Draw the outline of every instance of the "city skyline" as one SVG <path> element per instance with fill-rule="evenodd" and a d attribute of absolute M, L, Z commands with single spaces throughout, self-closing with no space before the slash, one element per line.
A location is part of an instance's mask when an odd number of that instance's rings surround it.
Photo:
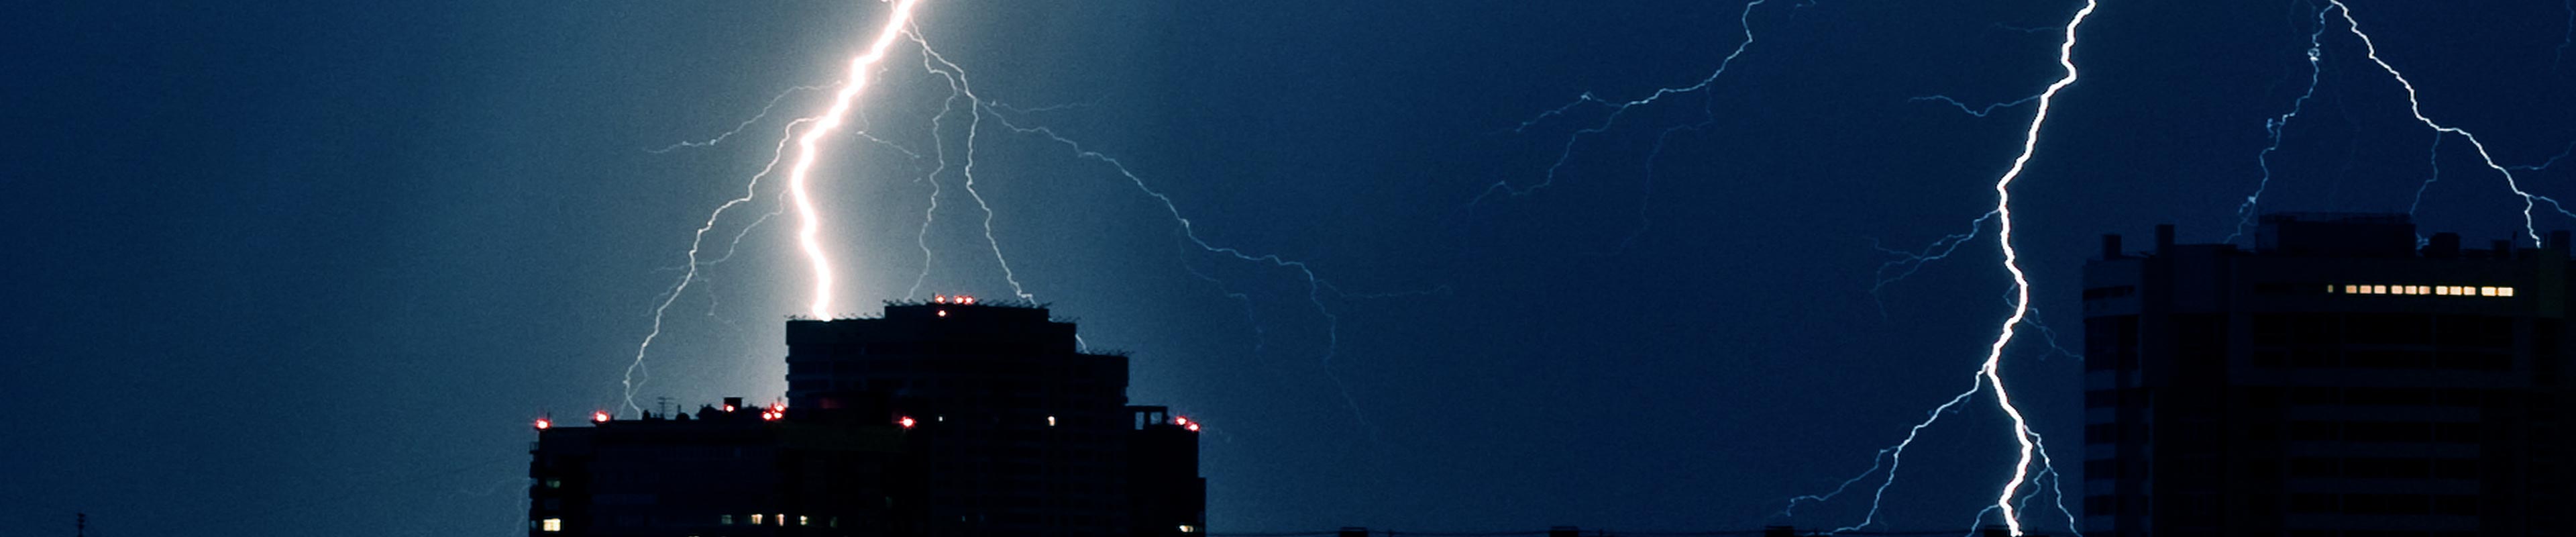
<path fill-rule="evenodd" d="M 1996 363 L 2058 466 L 2010 493 L 2042 493 L 2018 519 L 2057 535 L 2072 517 L 2049 504 L 2084 432 L 2081 269 L 2102 235 L 2177 223 L 2184 243 L 2248 244 L 2255 213 L 2310 210 L 2405 213 L 2476 248 L 2498 239 L 2525 245 L 2576 220 L 2536 196 L 2569 197 L 2576 119 L 2565 56 L 2576 10 L 2561 2 L 2473 7 L 2289 1 L 2224 5 L 1778 2 L 1460 5 L 975 4 L 925 0 L 910 25 L 889 25 L 887 2 L 162 6 L 139 9 L 52 2 L 4 24 L 20 83 L 0 87 L 16 129 L 1 148 L 14 250 L 0 386 L 39 407 L 1 421 L 0 528 L 64 528 L 81 511 L 101 534 L 524 533 L 529 420 L 792 391 L 778 320 L 815 312 L 795 219 L 824 216 L 838 315 L 955 294 L 1047 305 L 1084 323 L 1083 349 L 1134 352 L 1132 395 L 1204 419 L 1209 518 L 1234 531 L 1512 527 L 1947 530 L 1981 526 L 2014 472 L 2014 426 L 1986 392 L 1961 398 L 2016 300 L 1994 236 L 1997 177 L 2011 177 L 2013 247 L 2031 283 L 2030 320 Z M 825 108 L 878 28 L 902 26 L 843 129 L 819 141 L 813 212 L 790 211 L 781 175 L 750 186 L 797 123 Z M 1901 474 L 1883 488 L 1888 447 L 1911 437 Z"/>

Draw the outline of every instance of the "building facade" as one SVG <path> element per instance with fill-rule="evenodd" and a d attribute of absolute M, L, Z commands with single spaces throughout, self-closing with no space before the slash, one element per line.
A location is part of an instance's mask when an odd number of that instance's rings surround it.
<path fill-rule="evenodd" d="M 2159 226 L 2152 252 L 2124 253 L 2118 236 L 2105 236 L 2101 259 L 2085 265 L 2085 534 L 2097 537 L 2164 535 L 2277 535 L 2307 537 L 2448 537 L 2570 534 L 2572 501 L 2567 451 L 2568 367 L 2576 357 L 2562 341 L 2570 329 L 2566 308 L 2570 278 L 2567 234 L 2556 233 L 2545 248 L 2517 248 L 2502 240 L 2482 249 L 2463 249 L 2456 234 L 2438 234 L 2422 241 L 2403 215 L 2288 214 L 2264 216 L 2252 251 L 2225 244 L 2176 245 L 2171 226 Z"/>
<path fill-rule="evenodd" d="M 541 431 L 533 474 L 530 535 L 738 536 L 742 535 L 1101 536 L 1192 535 L 1205 532 L 1205 483 L 1197 472 L 1197 425 L 1158 406 L 1128 406 L 1126 356 L 1082 351 L 1072 323 L 1053 319 L 1043 306 L 982 304 L 970 297 L 940 297 L 929 302 L 888 304 L 880 318 L 788 321 L 788 392 L 782 404 L 748 408 L 736 399 L 689 415 L 606 421 L 587 427 L 549 427 Z"/>

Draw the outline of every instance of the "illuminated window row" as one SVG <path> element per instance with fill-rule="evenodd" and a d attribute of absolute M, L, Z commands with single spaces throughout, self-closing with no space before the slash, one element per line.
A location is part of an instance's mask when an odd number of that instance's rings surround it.
<path fill-rule="evenodd" d="M 2347 284 L 2343 285 L 2327 285 L 2328 294 L 2372 294 L 2503 297 L 2513 297 L 2515 292 L 2514 287 L 2506 286 L 2389 285 L 2383 284 Z"/>
<path fill-rule="evenodd" d="M 790 516 L 783 514 L 772 515 L 756 514 L 750 514 L 747 519 L 749 525 L 765 525 L 774 524 L 780 526 L 790 525 Z M 801 515 L 794 515 L 792 525 L 801 526 L 811 526 L 810 516 Z M 718 521 L 719 525 L 734 525 L 737 519 L 735 515 L 719 515 Z M 837 516 L 828 520 L 828 526 L 837 527 Z"/>

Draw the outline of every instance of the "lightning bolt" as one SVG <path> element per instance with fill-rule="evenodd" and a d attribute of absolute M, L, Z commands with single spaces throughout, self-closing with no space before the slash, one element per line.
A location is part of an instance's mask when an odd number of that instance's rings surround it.
<path fill-rule="evenodd" d="M 2268 188 L 2272 175 L 2269 157 L 2278 150 L 2289 122 L 2303 111 L 2306 103 L 2312 99 L 2321 77 L 2323 52 L 2321 38 L 2327 26 L 2326 15 L 2328 10 L 2320 9 L 2317 14 L 2315 27 L 2310 34 L 2306 57 L 2310 70 L 2306 89 L 2293 102 L 2290 110 L 2279 116 L 2266 119 L 2264 126 L 2270 143 L 2257 153 L 2258 168 L 2261 172 L 2261 179 L 2253 193 L 2247 196 L 2237 209 L 2239 220 L 2235 229 L 2222 243 L 2232 243 L 2242 237 L 2257 215 L 2261 197 Z"/>
<path fill-rule="evenodd" d="M 773 173 L 783 154 L 786 141 L 782 138 L 768 163 L 748 181 L 742 196 L 725 201 L 712 211 L 704 223 L 693 232 L 682 275 L 653 310 L 651 329 L 640 343 L 621 381 L 624 402 L 621 414 L 629 416 L 640 415 L 641 409 L 634 400 L 637 391 L 645 382 L 637 377 L 639 373 L 649 374 L 645 359 L 651 345 L 661 334 L 667 309 L 679 298 L 698 277 L 699 270 L 710 263 L 700 261 L 699 257 L 705 235 L 714 228 L 725 212 L 736 206 L 754 199 L 761 179 Z M 789 123 L 784 129 L 789 133 L 809 120 L 799 119 Z M 734 240 L 737 246 L 742 237 L 739 233 Z M 724 258 L 730 258 L 732 250 L 730 246 Z M 742 233 L 747 233 L 752 226 L 746 226 Z M 766 221 L 769 216 L 764 216 L 758 221 Z"/>
<path fill-rule="evenodd" d="M 2029 313 L 2030 286 L 2026 275 L 2018 264 L 2018 254 L 2012 242 L 2013 222 L 2010 207 L 2010 184 L 2022 173 L 2034 154 L 2038 140 L 2056 95 L 2079 79 L 2078 68 L 2072 60 L 2078 28 L 2096 9 L 2098 0 L 2089 0 L 2066 24 L 2058 61 L 2066 74 L 2042 92 L 2037 104 L 2037 109 L 2027 129 L 2021 153 L 2014 159 L 2011 168 L 1995 182 L 1997 239 L 2005 267 L 2012 276 L 2016 296 L 2012 315 L 2003 322 L 1981 370 L 1987 384 L 1993 388 L 1997 406 L 2014 421 L 2015 439 L 2020 448 L 2012 480 L 2005 484 L 1997 500 L 1997 505 L 2011 535 L 2023 534 L 2017 511 L 2010 503 L 2021 484 L 2027 480 L 2036 443 L 2027 421 L 2018 408 L 2014 406 L 1999 370 L 2004 350 L 2014 337 L 2016 329 Z"/>
<path fill-rule="evenodd" d="M 2484 164 L 2502 176 L 2509 190 L 2523 199 L 2525 207 L 2522 212 L 2525 221 L 2526 233 L 2536 246 L 2543 241 L 2537 231 L 2533 213 L 2540 201 L 2547 201 L 2555 207 L 2559 206 L 2558 201 L 2532 194 L 2521 189 L 2512 169 L 2498 164 L 2482 141 L 2473 133 L 2467 130 L 2442 124 L 2424 114 L 2417 89 L 2400 71 L 2379 56 L 2373 39 L 2363 31 L 2348 5 L 2339 0 L 2329 0 L 2330 10 L 2338 10 L 2350 33 L 2359 39 L 2364 46 L 2367 57 L 2404 87 L 2411 115 L 2420 123 L 2440 134 L 2456 135 L 2469 142 Z M 2560 207 L 2562 213 L 2567 211 Z"/>
<path fill-rule="evenodd" d="M 956 102 L 964 93 L 961 76 L 937 69 L 932 64 L 928 44 L 919 37 L 915 28 L 909 36 L 924 49 L 923 68 L 946 79 L 952 91 L 942 102 L 942 110 L 932 118 L 933 151 L 938 165 L 923 178 L 933 189 L 928 197 L 922 224 L 916 236 L 916 242 L 923 254 L 923 266 L 912 287 L 907 291 L 906 299 L 916 298 L 931 273 L 936 256 L 928 241 L 929 232 L 935 223 L 942 187 L 938 176 L 947 169 L 946 137 L 943 133 L 946 119 L 954 111 Z M 979 111 L 974 120 L 980 124 Z M 968 150 L 971 156 L 971 141 Z"/>
<path fill-rule="evenodd" d="M 849 72 L 828 110 L 812 120 L 814 124 L 795 140 L 800 152 L 789 170 L 789 189 L 800 225 L 797 237 L 799 247 L 811 265 L 813 277 L 813 297 L 809 312 L 816 319 L 831 319 L 833 275 L 831 262 L 820 242 L 820 216 L 807 186 L 811 170 L 818 159 L 818 142 L 843 123 L 854 105 L 855 98 L 867 88 L 871 68 L 881 60 L 901 29 L 908 27 L 918 0 L 896 0 L 889 16 L 865 52 L 851 60 Z"/>
<path fill-rule="evenodd" d="M 866 87 L 868 71 L 882 56 L 892 40 L 893 32 L 907 24 L 917 0 L 898 0 L 888 22 L 866 53 L 854 58 L 848 79 L 835 83 L 840 87 L 829 110 L 821 116 L 801 118 L 789 122 L 768 163 L 746 183 L 744 195 L 722 202 L 692 234 L 682 275 L 653 309 L 651 327 L 640 343 L 621 380 L 623 403 L 620 413 L 629 416 L 642 413 L 634 398 L 645 382 L 639 375 L 650 376 L 645 361 L 652 343 L 661 335 L 667 310 L 697 279 L 702 266 L 729 259 L 744 235 L 777 213 L 766 214 L 736 234 L 725 255 L 712 262 L 699 260 L 706 234 L 714 228 L 727 210 L 756 198 L 760 181 L 776 171 L 789 140 L 795 140 L 801 151 L 790 171 L 789 195 L 803 225 L 798 240 L 815 268 L 815 298 L 813 309 L 815 318 L 828 318 L 831 281 L 829 265 L 817 240 L 819 221 L 804 185 L 816 156 L 816 142 L 844 121 L 856 96 Z M 684 147 L 705 147 L 719 143 L 764 118 L 786 95 L 829 86 L 798 86 L 773 97 L 760 113 L 729 131 L 702 142 L 682 142 L 647 152 L 662 153 Z M 801 137 L 795 135 L 800 125 L 812 125 Z M 887 143 L 870 135 L 870 140 Z"/>
<path fill-rule="evenodd" d="M 2004 266 L 2012 280 L 2011 314 L 2002 322 L 1971 387 L 1928 412 L 1926 419 L 1912 426 L 1903 440 L 1878 452 L 1869 470 L 1843 482 L 1829 493 L 1794 497 L 1780 515 L 1791 516 L 1799 503 L 1828 501 L 1879 470 L 1884 459 L 1886 474 L 1873 495 L 1870 508 L 1860 523 L 1837 529 L 1835 533 L 1864 529 L 1876 522 L 1887 489 L 1895 482 L 1903 453 L 1923 431 L 1980 391 L 1992 388 L 1996 406 L 2011 420 L 2019 455 L 2010 480 L 2005 483 L 1993 504 L 1977 515 L 1981 523 L 1988 512 L 2000 512 L 2011 535 L 2022 535 L 2019 507 L 2015 505 L 2022 484 L 2036 482 L 2030 471 L 2035 461 L 2043 467 L 2042 474 L 2055 476 L 2053 463 L 2047 459 L 2037 433 L 2031 431 L 2027 419 L 2013 403 L 2000 371 L 2004 350 L 2013 342 L 2019 326 L 2031 319 L 2030 282 L 2018 262 L 2018 253 L 2012 241 L 2011 185 L 2035 155 L 2037 143 L 2058 93 L 2078 80 L 2080 74 L 2072 58 L 2079 27 L 2097 10 L 2098 0 L 2089 0 L 2064 23 L 2057 59 L 2065 74 L 2032 98 L 1975 110 L 1947 97 L 1928 99 L 1950 103 L 1975 116 L 2024 101 L 2035 102 L 2036 109 L 2027 127 L 2020 152 L 1993 185 L 1997 203 L 1991 211 L 1972 222 L 1971 232 L 1947 236 L 1921 252 L 1902 252 L 1907 258 L 1881 268 L 1881 286 L 1890 267 L 1903 267 L 1906 275 L 1923 263 L 1947 256 L 1968 238 L 1973 237 L 1989 218 L 1996 223 L 1996 237 Z M 2063 511 L 2062 494 L 2058 505 Z"/>
<path fill-rule="evenodd" d="M 684 148 L 698 148 L 714 146 L 750 127 L 763 119 L 787 96 L 806 91 L 829 89 L 829 84 L 820 86 L 795 86 L 774 96 L 756 115 L 740 122 L 736 127 L 703 141 L 680 141 L 658 148 L 643 150 L 648 153 L 661 154 Z"/>
<path fill-rule="evenodd" d="M 983 117 L 984 102 L 974 94 L 964 69 L 945 58 L 916 33 L 911 37 L 920 46 L 924 56 L 924 68 L 948 78 L 951 83 L 953 99 L 957 94 L 963 94 L 968 100 L 971 119 L 966 140 L 966 159 L 960 175 L 964 178 L 963 187 L 983 214 L 981 222 L 983 236 L 1014 295 L 1023 301 L 1034 301 L 1036 297 L 1026 291 L 1008 262 L 994 234 L 993 221 L 995 214 L 988 203 L 975 188 L 975 146 Z M 942 67 L 931 67 L 934 61 Z"/>
<path fill-rule="evenodd" d="M 1465 205 L 1471 209 L 1499 192 L 1514 197 L 1524 196 L 1552 186 L 1582 140 L 1609 130 L 1631 109 L 1656 103 L 1668 96 L 1706 91 L 1725 73 L 1736 59 L 1746 52 L 1755 41 L 1755 34 L 1749 19 L 1755 7 L 1765 4 L 1769 0 L 1755 0 L 1744 4 L 1739 19 L 1745 39 L 1720 61 L 1714 70 L 1696 83 L 1686 86 L 1659 88 L 1640 98 L 1624 101 L 1605 100 L 1590 92 L 1582 93 L 1574 100 L 1524 121 L 1512 130 L 1516 133 L 1523 132 L 1552 118 L 1565 116 L 1575 109 L 1588 104 L 1604 106 L 1610 110 L 1598 123 L 1576 130 L 1568 136 L 1557 159 L 1547 168 L 1542 181 L 1526 186 L 1514 186 L 1508 180 L 1495 181 Z"/>

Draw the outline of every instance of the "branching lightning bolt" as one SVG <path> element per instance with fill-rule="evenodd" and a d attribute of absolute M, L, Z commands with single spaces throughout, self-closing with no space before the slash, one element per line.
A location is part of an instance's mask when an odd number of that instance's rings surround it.
<path fill-rule="evenodd" d="M 2027 421 L 2018 408 L 2013 405 L 1999 370 L 2004 350 L 2012 340 L 2016 329 L 2029 313 L 2030 294 L 2027 276 L 2018 264 L 2018 255 L 2012 241 L 2013 223 L 2010 207 L 2010 185 L 2023 171 L 2034 155 L 2041 131 L 2056 95 L 2079 79 L 2078 69 L 2072 59 L 2078 28 L 2096 9 L 2098 0 L 2089 0 L 2066 24 L 2058 60 L 2066 75 L 2042 92 L 2034 115 L 2027 130 L 2021 153 L 2014 159 L 2011 168 L 1996 181 L 1997 204 L 1994 210 L 1998 224 L 1997 239 L 2005 267 L 2012 276 L 2016 295 L 2012 315 L 2003 322 L 1981 370 L 1988 384 L 1993 388 L 1997 406 L 2014 421 L 2014 437 L 2020 449 L 2012 480 L 2006 483 L 1997 500 L 1997 505 L 2011 535 L 2023 534 L 2016 509 L 2010 505 L 2018 488 L 2027 480 L 2036 443 Z"/>
<path fill-rule="evenodd" d="M 634 402 L 635 394 L 644 382 L 636 377 L 639 372 L 650 374 L 644 363 L 649 347 L 661 333 L 666 311 L 687 289 L 697 278 L 699 269 L 712 262 L 702 262 L 698 259 L 705 234 L 713 228 L 727 210 L 756 198 L 760 181 L 775 170 L 787 140 L 782 138 L 768 163 L 748 181 L 742 196 L 725 201 L 712 211 L 704 223 L 693 232 L 691 243 L 685 255 L 686 262 L 682 275 L 656 306 L 652 314 L 651 329 L 639 344 L 622 380 L 624 407 L 621 412 L 631 415 L 640 414 L 641 408 Z M 799 119 L 788 124 L 784 129 L 790 133 L 809 120 Z M 767 220 L 768 215 L 764 215 L 761 219 L 744 228 L 743 233 L 747 233 L 751 227 Z M 730 258 L 733 250 L 730 246 L 725 256 L 717 260 Z M 733 243 L 738 245 L 742 235 L 738 234 Z"/>
<path fill-rule="evenodd" d="M 820 242 L 821 224 L 812 196 L 807 187 L 808 177 L 818 157 L 820 140 L 843 123 L 848 116 L 856 97 L 866 89 L 871 68 L 881 60 L 901 29 L 908 27 L 913 11 L 919 0 L 895 0 L 892 11 L 865 53 L 852 59 L 849 72 L 829 109 L 814 120 L 814 125 L 795 140 L 799 149 L 798 156 L 789 169 L 789 190 L 801 224 L 796 238 L 813 271 L 813 299 L 809 310 L 816 319 L 831 319 L 833 275 L 831 263 Z"/>
<path fill-rule="evenodd" d="M 1017 278 L 1002 250 L 993 228 L 994 212 L 975 186 L 975 148 L 985 105 L 974 93 L 963 68 L 949 61 L 915 33 L 911 36 L 924 53 L 924 68 L 949 79 L 955 92 L 967 97 L 971 118 L 966 141 L 966 158 L 960 174 L 964 179 L 963 186 L 983 214 L 981 223 L 983 235 L 1007 283 L 1016 297 L 1025 301 L 1035 301 L 1035 296 L 1027 292 Z M 941 67 L 932 67 L 934 61 Z"/>
<path fill-rule="evenodd" d="M 1987 218 L 1997 222 L 1996 236 L 2003 263 L 2013 282 L 2012 313 L 2001 325 L 1976 376 L 1978 382 L 1930 412 L 1928 418 L 1912 427 L 1904 441 L 1880 451 L 1871 468 L 1825 494 L 1795 497 L 1781 515 L 1788 516 L 1799 502 L 1828 500 L 1844 492 L 1849 486 L 1877 472 L 1883 457 L 1888 472 L 1873 497 L 1871 507 L 1860 523 L 1834 530 L 1838 532 L 1861 530 L 1876 522 L 1887 488 L 1894 483 L 1902 454 L 1922 430 L 1938 421 L 1939 417 L 1984 388 L 1992 387 L 1997 406 L 2013 423 L 2014 439 L 2020 448 L 2011 478 L 2002 488 L 1990 510 L 2000 512 L 2011 535 L 2023 534 L 2016 499 L 2022 484 L 2034 481 L 2030 471 L 2036 455 L 2044 473 L 2054 474 L 2053 466 L 2039 450 L 2038 435 L 2030 430 L 2027 419 L 2013 403 L 1999 371 L 2004 352 L 2031 313 L 2029 279 L 2018 263 L 2018 253 L 2012 242 L 2013 223 L 2010 202 L 2010 187 L 2034 156 L 2041 132 L 2057 95 L 2080 78 L 2072 57 L 2078 30 L 2097 8 L 2097 0 L 2088 0 L 2063 26 L 2057 61 L 2065 73 L 2036 96 L 2036 110 L 2026 130 L 2021 150 L 1995 184 L 1996 206 L 1975 222 L 1980 227 Z M 1909 254 L 1915 267 L 1925 260 L 1946 256 L 1979 229 L 1974 227 L 1969 233 L 1947 237 L 1919 254 Z"/>
<path fill-rule="evenodd" d="M 2340 0 L 2328 0 L 2333 9 L 2339 10 L 2350 32 L 2361 40 L 2369 59 L 2403 86 L 2406 92 L 2410 114 L 2419 122 L 2438 133 L 2457 135 L 2469 142 L 2481 159 L 2483 164 L 2501 175 L 2512 192 L 2523 199 L 2525 206 L 2523 212 L 2527 234 L 2536 246 L 2542 243 L 2533 214 L 2538 202 L 2547 201 L 2554 206 L 2559 206 L 2557 201 L 2521 190 L 2512 169 L 2498 164 L 2476 135 L 2464 129 L 2440 124 L 2424 114 L 2417 90 L 2404 75 L 2379 56 L 2373 39 L 2361 29 L 2350 8 Z"/>
<path fill-rule="evenodd" d="M 822 116 L 802 118 L 789 122 L 769 162 L 746 183 L 744 195 L 721 203 L 693 233 L 682 275 L 652 311 L 652 324 L 621 379 L 624 415 L 641 414 L 641 408 L 633 400 L 642 383 L 637 374 L 650 374 L 644 362 L 652 343 L 661 335 L 667 310 L 686 290 L 706 263 L 699 259 L 704 237 L 729 209 L 756 198 L 760 180 L 775 171 L 789 139 L 796 140 L 801 152 L 791 169 L 789 193 L 804 226 L 798 238 L 816 270 L 815 301 L 812 307 L 816 318 L 829 318 L 830 277 L 828 260 L 823 257 L 817 238 L 819 221 L 803 183 L 815 160 L 816 141 L 843 122 L 856 95 L 865 89 L 868 71 L 891 43 L 895 31 L 907 25 L 916 0 L 897 0 L 894 10 L 867 53 L 853 59 L 849 79 L 837 83 L 840 87 L 828 112 Z M 759 114 L 731 130 L 705 142 L 683 142 L 648 152 L 660 153 L 683 147 L 713 146 L 761 119 L 786 95 L 821 87 L 799 86 L 772 98 Z M 772 215 L 765 215 L 738 233 L 723 259 L 729 259 L 742 237 Z M 810 125 L 801 137 L 796 135 L 798 125 Z"/>

